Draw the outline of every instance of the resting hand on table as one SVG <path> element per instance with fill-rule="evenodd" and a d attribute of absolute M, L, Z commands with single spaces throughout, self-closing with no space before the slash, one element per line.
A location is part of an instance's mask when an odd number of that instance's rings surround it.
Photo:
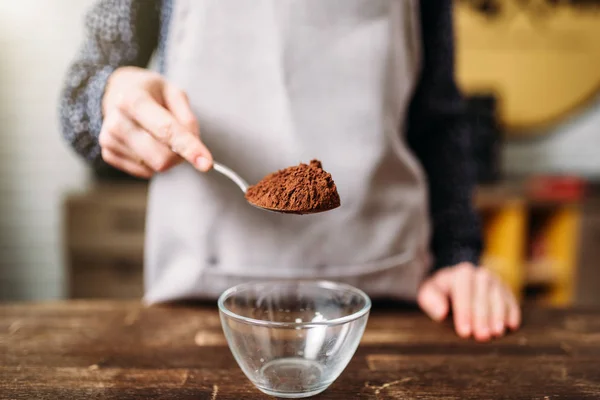
<path fill-rule="evenodd" d="M 212 157 L 209 151 L 200 140 L 198 123 L 185 93 L 168 82 L 159 74 L 141 68 L 131 67 L 122 67 L 114 71 L 108 80 L 103 98 L 103 110 L 104 120 L 99 139 L 103 160 L 110 165 L 134 176 L 149 178 L 156 172 L 164 172 L 185 159 L 199 170 L 206 171 L 212 167 Z"/>
<path fill-rule="evenodd" d="M 459 336 L 466 338 L 472 336 L 479 341 L 486 341 L 494 337 L 499 337 L 503 335 L 506 329 L 516 329 L 520 326 L 521 316 L 520 308 L 514 296 L 498 277 L 485 268 L 477 268 L 469 263 L 462 263 L 455 266 L 441 269 L 425 281 L 419 289 L 418 298 L 418 304 L 431 318 L 437 321 L 442 321 L 448 316 L 451 306 L 453 315 L 455 329 Z"/>

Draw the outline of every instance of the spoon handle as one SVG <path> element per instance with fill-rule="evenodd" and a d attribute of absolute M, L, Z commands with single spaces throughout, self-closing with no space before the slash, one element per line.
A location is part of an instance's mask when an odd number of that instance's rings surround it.
<path fill-rule="evenodd" d="M 244 179 L 235 172 L 229 168 L 222 164 L 217 162 L 213 162 L 213 169 L 218 172 L 224 175 L 234 182 L 245 194 L 248 189 L 249 185 Z"/>

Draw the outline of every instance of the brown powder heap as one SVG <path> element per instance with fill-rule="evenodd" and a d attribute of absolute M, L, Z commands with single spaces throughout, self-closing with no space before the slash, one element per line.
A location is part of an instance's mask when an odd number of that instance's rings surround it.
<path fill-rule="evenodd" d="M 290 167 L 268 175 L 255 185 L 249 187 L 246 193 L 246 199 L 251 203 L 259 207 L 290 213 L 303 214 L 313 213 L 330 210 L 340 206 L 340 198 L 335 184 L 330 174 L 323 170 L 321 162 L 317 160 L 312 160 L 309 165 L 301 163 L 297 166 Z"/>

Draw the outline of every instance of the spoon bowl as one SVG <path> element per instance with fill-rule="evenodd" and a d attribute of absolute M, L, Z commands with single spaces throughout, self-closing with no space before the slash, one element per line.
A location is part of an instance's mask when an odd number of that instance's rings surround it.
<path fill-rule="evenodd" d="M 248 182 L 232 169 L 218 162 L 213 162 L 213 169 L 217 172 L 227 177 L 237 185 L 245 195 L 250 186 Z M 267 211 L 288 214 L 302 215 L 307 214 L 314 214 L 330 210 L 334 208 L 305 210 L 297 209 L 291 209 L 271 208 L 259 206 L 249 201 L 248 202 L 249 204 L 256 208 Z"/>
<path fill-rule="evenodd" d="M 257 208 L 268 211 L 286 214 L 302 215 L 306 215 L 315 214 L 323 212 L 332 210 L 339 207 L 339 206 L 333 208 L 323 209 L 300 210 L 290 210 L 273 208 L 263 207 L 254 204 L 250 202 L 247 202 L 251 205 Z"/>

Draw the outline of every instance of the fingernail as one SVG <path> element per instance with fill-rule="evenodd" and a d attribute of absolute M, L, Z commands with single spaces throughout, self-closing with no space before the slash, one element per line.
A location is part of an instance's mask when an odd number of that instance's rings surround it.
<path fill-rule="evenodd" d="M 432 316 L 434 320 L 438 321 L 442 319 L 444 315 L 444 309 L 442 308 L 434 308 L 432 311 Z"/>
<path fill-rule="evenodd" d="M 483 330 L 485 331 L 476 332 L 474 336 L 477 341 L 485 342 L 491 340 L 492 338 L 492 337 L 489 332 L 489 330 Z"/>
<path fill-rule="evenodd" d="M 208 159 L 204 157 L 198 157 L 195 162 L 197 168 L 202 171 L 204 172 L 208 171 L 211 167 L 212 166 L 212 162 Z"/>
<path fill-rule="evenodd" d="M 471 333 L 471 329 L 470 325 L 466 324 L 462 324 L 460 325 L 459 326 L 459 334 L 464 337 L 468 337 Z"/>

